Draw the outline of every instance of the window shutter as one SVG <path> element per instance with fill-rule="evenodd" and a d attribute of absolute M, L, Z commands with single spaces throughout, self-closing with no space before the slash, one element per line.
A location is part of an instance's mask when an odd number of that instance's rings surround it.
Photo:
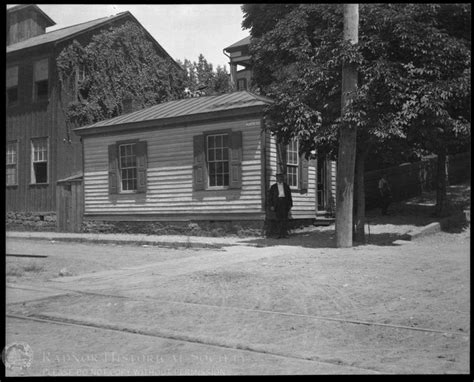
<path fill-rule="evenodd" d="M 118 194 L 118 169 L 117 148 L 117 144 L 113 144 L 108 146 L 109 164 L 109 194 Z"/>
<path fill-rule="evenodd" d="M 229 188 L 241 188 L 242 184 L 242 176 L 241 172 L 242 162 L 242 131 L 236 131 L 231 133 L 230 146 L 230 177 Z"/>
<path fill-rule="evenodd" d="M 135 146 L 136 150 L 137 166 L 137 193 L 146 193 L 147 189 L 147 141 L 138 141 Z"/>
<path fill-rule="evenodd" d="M 204 143 L 204 135 L 200 134 L 193 137 L 193 153 L 194 157 L 193 174 L 193 190 L 205 190 L 205 185 L 204 172 L 205 166 Z"/>
<path fill-rule="evenodd" d="M 300 164 L 299 169 L 300 173 L 299 180 L 299 189 L 302 190 L 308 190 L 308 175 L 309 161 L 310 160 L 306 159 L 305 154 L 301 154 L 303 155 L 300 155 Z"/>
<path fill-rule="evenodd" d="M 286 145 L 282 143 L 277 143 L 277 167 L 276 171 L 277 173 L 281 172 L 281 173 L 285 174 L 287 173 L 286 169 L 287 157 L 287 145 Z"/>

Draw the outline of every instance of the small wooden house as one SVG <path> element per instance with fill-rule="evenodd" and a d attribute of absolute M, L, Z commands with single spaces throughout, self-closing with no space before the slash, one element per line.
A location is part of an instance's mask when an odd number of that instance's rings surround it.
<path fill-rule="evenodd" d="M 294 206 L 291 213 L 292 219 L 314 219 L 317 211 L 316 178 L 316 162 L 298 155 L 298 141 L 291 142 L 287 147 L 277 149 L 276 139 L 264 129 L 263 110 L 272 100 L 244 91 L 222 95 L 184 99 L 164 103 L 87 126 L 75 129 L 75 133 L 81 136 L 83 147 L 84 218 L 105 221 L 257 221 L 264 222 L 266 215 L 266 200 L 268 188 L 275 182 L 275 174 L 279 165 L 286 170 L 288 181 L 293 191 Z"/>

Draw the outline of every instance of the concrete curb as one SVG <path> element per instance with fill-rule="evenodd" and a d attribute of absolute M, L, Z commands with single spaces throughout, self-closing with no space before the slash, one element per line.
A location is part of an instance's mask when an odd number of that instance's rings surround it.
<path fill-rule="evenodd" d="M 416 239 L 422 237 L 440 232 L 441 230 L 441 226 L 439 222 L 434 222 L 422 227 L 418 228 L 414 230 L 409 231 L 404 235 L 403 236 L 403 240 L 406 240 L 411 241 Z"/>
<path fill-rule="evenodd" d="M 188 237 L 184 237 L 178 240 L 157 237 L 157 238 L 136 237 L 120 238 L 109 238 L 102 235 L 95 237 L 90 237 L 79 234 L 72 234 L 68 235 L 60 234 L 56 234 L 53 232 L 43 232 L 40 234 L 28 232 L 6 232 L 6 238 L 12 238 L 30 240 L 42 240 L 62 242 L 90 243 L 97 244 L 133 245 L 136 246 L 153 246 L 171 248 L 181 248 L 192 249 L 201 248 L 218 249 L 225 247 L 239 245 L 247 245 L 244 243 L 236 241 L 220 241 L 216 238 Z"/>

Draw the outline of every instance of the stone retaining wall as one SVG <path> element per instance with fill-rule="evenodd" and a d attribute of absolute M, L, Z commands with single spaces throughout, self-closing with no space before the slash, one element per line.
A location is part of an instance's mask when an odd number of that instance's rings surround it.
<path fill-rule="evenodd" d="M 56 212 L 7 212 L 5 224 L 6 224 L 6 230 L 15 231 L 56 231 Z"/>

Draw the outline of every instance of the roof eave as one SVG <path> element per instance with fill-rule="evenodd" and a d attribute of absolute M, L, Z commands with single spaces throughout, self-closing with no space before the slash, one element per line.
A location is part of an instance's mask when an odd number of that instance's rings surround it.
<path fill-rule="evenodd" d="M 267 105 L 256 105 L 254 106 L 247 106 L 237 109 L 218 111 L 214 111 L 196 114 L 174 117 L 127 123 L 114 125 L 90 127 L 86 126 L 74 129 L 75 133 L 80 136 L 103 134 L 120 133 L 133 130 L 134 131 L 141 129 L 160 128 L 173 127 L 171 126 L 182 124 L 194 124 L 226 118 L 231 118 L 259 114 L 261 114 Z"/>

